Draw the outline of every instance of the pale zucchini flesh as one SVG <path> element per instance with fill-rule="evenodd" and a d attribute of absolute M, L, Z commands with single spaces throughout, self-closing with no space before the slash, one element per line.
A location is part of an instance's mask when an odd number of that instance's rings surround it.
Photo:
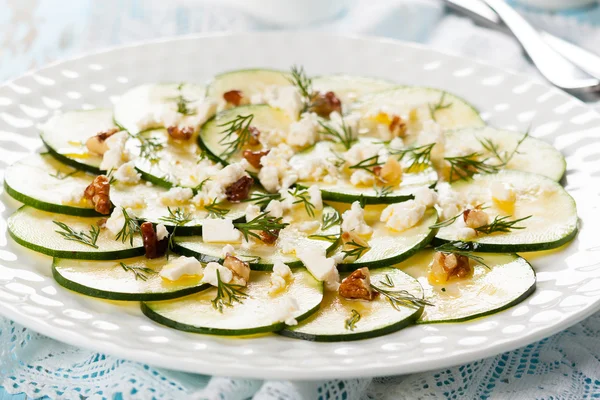
<path fill-rule="evenodd" d="M 472 261 L 473 272 L 472 276 L 461 279 L 451 278 L 448 282 L 440 284 L 431 284 L 428 278 L 429 265 L 433 258 L 434 250 L 425 250 L 406 261 L 396 266 L 419 281 L 424 291 L 424 298 L 434 306 L 425 306 L 424 311 L 417 323 L 460 322 L 495 313 L 517 304 L 529 296 L 535 289 L 536 279 L 534 270 L 526 260 L 514 254 L 475 253 L 485 261 L 487 267 Z"/>
<path fill-rule="evenodd" d="M 236 90 L 241 91 L 241 95 L 249 99 L 252 95 L 264 92 L 269 86 L 288 86 L 291 84 L 289 80 L 290 75 L 285 71 L 270 69 L 257 69 L 247 69 L 230 71 L 216 75 L 209 84 L 206 90 L 206 96 L 218 100 L 223 99 L 223 94 L 229 91 Z"/>
<path fill-rule="evenodd" d="M 477 243 L 477 250 L 485 252 L 515 252 L 545 250 L 557 247 L 572 240 L 577 231 L 578 218 L 575 201 L 558 183 L 544 176 L 518 171 L 505 170 L 495 174 L 475 175 L 472 180 L 454 182 L 451 188 L 473 205 L 481 205 L 490 216 L 491 223 L 495 216 L 509 216 L 508 221 L 532 216 L 514 225 L 523 229 L 512 229 L 507 232 L 497 232 L 489 234 L 480 234 L 469 241 Z M 499 182 L 510 185 L 516 193 L 516 200 L 514 204 L 502 204 L 492 200 L 490 192 L 491 182 Z M 438 231 L 436 238 L 442 241 L 460 241 L 459 224 L 455 223 Z"/>
<path fill-rule="evenodd" d="M 87 139 L 99 133 L 116 127 L 113 121 L 111 110 L 98 109 L 83 111 L 70 111 L 55 116 L 49 119 L 41 128 L 41 138 L 51 154 L 60 161 L 76 168 L 95 173 L 99 173 L 102 156 L 89 152 L 85 145 Z"/>
<path fill-rule="evenodd" d="M 158 302 L 142 302 L 142 310 L 147 317 L 161 324 L 180 330 L 197 333 L 233 336 L 247 335 L 282 330 L 286 325 L 279 315 L 291 299 L 296 299 L 299 308 L 289 316 L 300 322 L 318 310 L 323 298 L 323 284 L 312 277 L 310 273 L 304 269 L 298 269 L 293 272 L 293 279 L 282 293 L 269 294 L 271 273 L 251 271 L 250 280 L 247 287 L 241 289 L 248 297 L 241 299 L 241 303 L 235 302 L 230 307 L 224 306 L 221 313 L 213 306 L 212 301 L 217 295 L 217 288 L 212 288 L 196 294 L 173 300 Z"/>
<path fill-rule="evenodd" d="M 342 74 L 334 74 L 315 77 L 312 80 L 312 86 L 314 91 L 325 93 L 331 91 L 340 99 L 344 107 L 354 102 L 362 96 L 370 93 L 382 91 L 398 85 L 387 80 L 375 78 Z"/>
<path fill-rule="evenodd" d="M 190 124 L 195 125 L 193 112 L 193 108 L 197 106 L 204 99 L 205 87 L 194 83 L 161 83 L 159 84 L 144 84 L 131 89 L 122 95 L 119 100 L 115 105 L 113 110 L 115 122 L 124 129 L 134 135 L 149 128 L 159 128 L 163 127 L 161 123 L 155 121 L 148 126 L 146 120 L 153 114 L 160 114 L 165 109 L 169 109 L 178 110 L 178 99 L 184 100 L 185 104 L 191 111 L 192 115 L 188 116 L 182 115 L 180 125 L 185 126 Z"/>
<path fill-rule="evenodd" d="M 565 160 L 559 151 L 550 144 L 544 141 L 530 136 L 524 138 L 525 134 L 512 131 L 498 129 L 490 127 L 483 128 L 471 128 L 445 132 L 445 149 L 467 148 L 468 153 L 476 152 L 482 154 L 482 158 L 489 158 L 489 162 L 497 165 L 503 162 L 485 147 L 497 146 L 497 151 L 504 160 L 514 153 L 507 165 L 502 167 L 504 169 L 524 171 L 542 175 L 559 182 L 565 172 L 566 164 Z"/>
<path fill-rule="evenodd" d="M 55 258 L 53 262 L 53 276 L 58 283 L 66 288 L 88 296 L 113 300 L 132 301 L 152 301 L 172 299 L 195 293 L 209 287 L 202 283 L 200 276 L 186 276 L 176 281 L 170 281 L 160 277 L 160 271 L 169 262 L 165 257 L 154 259 L 149 259 L 142 257 L 112 261 L 89 261 L 62 259 Z"/>
<path fill-rule="evenodd" d="M 345 299 L 340 296 L 337 291 L 326 291 L 320 309 L 317 313 L 298 325 L 289 327 L 279 333 L 283 335 L 306 340 L 327 342 L 356 340 L 375 337 L 397 331 L 414 323 L 424 310 L 419 306 L 400 306 L 398 310 L 392 306 L 386 297 L 380 295 L 371 301 Z M 371 270 L 371 283 L 380 288 L 391 291 L 406 291 L 418 299 L 423 299 L 423 290 L 417 280 L 395 268 L 380 268 Z M 360 319 L 354 325 L 353 329 L 346 328 L 346 321 L 353 316 L 352 309 L 360 314 Z M 393 283 L 393 288 L 380 283 L 383 281 L 387 282 L 386 274 Z"/>
<path fill-rule="evenodd" d="M 239 243 L 231 243 L 235 250 L 235 256 L 249 263 L 251 268 L 255 270 L 272 270 L 274 262 L 280 261 L 292 267 L 302 266 L 301 262 L 296 255 L 300 249 L 317 246 L 323 248 L 326 252 L 330 252 L 337 246 L 337 241 L 330 241 L 317 238 L 315 236 L 340 236 L 340 227 L 339 223 L 324 230 L 320 228 L 312 232 L 303 232 L 297 229 L 288 229 L 281 230 L 277 242 L 273 245 L 268 245 L 258 241 L 248 248 Z M 185 236 L 174 239 L 175 251 L 181 254 L 195 257 L 204 262 L 217 261 L 224 259 L 223 248 L 227 243 L 205 243 L 201 236 Z M 322 212 L 315 213 L 315 220 L 321 220 L 323 214 L 330 216 L 338 211 L 330 207 L 325 207 Z M 291 223 L 291 228 L 297 228 L 302 222 Z M 296 211 L 304 214 L 304 209 Z M 303 215 L 308 220 L 309 216 Z M 292 250 L 287 252 L 286 248 Z"/>
<path fill-rule="evenodd" d="M 81 198 L 85 189 L 93 180 L 95 176 L 66 165 L 58 161 L 48 154 L 33 154 L 8 167 L 5 173 L 4 183 L 7 193 L 20 202 L 38 209 L 46 211 L 79 216 L 100 216 L 91 203 L 83 199 L 74 203 L 67 197 L 72 194 L 79 194 Z"/>
<path fill-rule="evenodd" d="M 97 248 L 75 241 L 67 240 L 57 232 L 63 232 L 53 221 L 62 222 L 77 232 L 83 232 L 88 233 L 93 226 L 97 226 L 99 217 L 79 217 L 52 213 L 34 209 L 28 206 L 23 206 L 8 218 L 8 230 L 12 238 L 18 243 L 25 247 L 44 254 L 56 257 L 74 259 L 108 260 L 138 256 L 145 253 L 140 234 L 135 234 L 132 246 L 128 241 L 116 240 L 114 235 L 107 229 L 101 229 L 96 244 Z"/>

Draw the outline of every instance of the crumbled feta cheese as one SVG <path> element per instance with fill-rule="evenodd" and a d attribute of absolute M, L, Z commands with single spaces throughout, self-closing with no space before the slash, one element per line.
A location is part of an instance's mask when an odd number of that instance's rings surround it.
<path fill-rule="evenodd" d="M 334 183 L 339 176 L 339 171 L 329 159 L 322 157 L 317 158 L 309 158 L 303 162 L 295 163 L 293 166 L 300 180 L 323 181 L 329 183 Z"/>
<path fill-rule="evenodd" d="M 329 120 L 330 118 L 329 124 L 333 129 L 339 132 L 344 132 L 344 134 L 348 134 L 350 139 L 354 140 L 358 137 L 359 129 L 359 123 L 361 117 L 359 113 L 352 113 L 342 116 L 339 112 L 335 111 L 329 114 Z"/>
<path fill-rule="evenodd" d="M 299 177 L 287 162 L 295 152 L 288 145 L 282 144 L 271 149 L 269 153 L 261 158 L 261 163 L 262 167 L 259 172 L 259 180 L 263 187 L 269 192 L 273 193 L 282 189 L 286 189 L 294 183 Z"/>
<path fill-rule="evenodd" d="M 302 232 L 309 233 L 315 232 L 321 225 L 322 224 L 318 221 L 304 221 L 306 222 L 302 222 L 297 225 L 297 229 Z"/>
<path fill-rule="evenodd" d="M 234 227 L 232 220 L 228 219 L 221 219 L 215 218 L 213 219 L 207 219 L 203 221 L 202 230 L 202 238 L 205 243 L 241 243 L 241 232 Z"/>
<path fill-rule="evenodd" d="M 141 174 L 135 169 L 134 162 L 130 161 L 120 166 L 117 170 L 113 175 L 116 180 L 121 183 L 132 184 L 136 184 L 140 182 L 141 178 Z"/>
<path fill-rule="evenodd" d="M 437 193 L 433 190 L 425 186 L 422 186 L 414 191 L 414 199 L 416 203 L 424 205 L 426 208 L 430 208 L 434 206 L 438 201 L 438 197 Z"/>
<path fill-rule="evenodd" d="M 254 204 L 249 204 L 251 205 L 248 205 L 245 211 L 245 216 L 246 222 L 248 222 L 254 219 L 260 215 L 261 214 L 261 210 L 259 206 Z"/>
<path fill-rule="evenodd" d="M 84 194 L 85 188 L 75 188 L 74 190 L 69 193 L 64 195 L 61 200 L 62 205 L 63 204 L 76 205 L 81 205 L 87 203 L 86 198 L 85 200 Z"/>
<path fill-rule="evenodd" d="M 301 94 L 299 92 L 296 86 L 281 86 L 277 88 L 277 94 L 275 98 L 269 100 L 268 104 L 272 107 L 278 108 L 287 113 L 292 120 L 296 120 L 302 110 L 304 105 Z"/>
<path fill-rule="evenodd" d="M 164 193 L 159 196 L 159 201 L 161 205 L 167 206 L 171 206 L 180 205 L 190 200 L 194 196 L 193 192 L 191 188 L 173 187 Z"/>
<path fill-rule="evenodd" d="M 345 211 L 342 216 L 342 230 L 345 232 L 356 231 L 354 232 L 360 235 L 368 235 L 373 232 L 372 228 L 365 222 L 364 217 L 364 211 L 359 202 L 355 201 L 351 206 L 350 210 Z"/>
<path fill-rule="evenodd" d="M 313 247 L 305 247 L 301 248 L 296 251 L 298 257 L 309 271 L 316 279 L 324 282 L 327 290 L 338 290 L 340 278 L 334 258 L 327 258 L 326 255 L 325 248 L 315 246 Z"/>
<path fill-rule="evenodd" d="M 404 142 L 402 138 L 399 137 L 395 137 L 395 138 L 391 140 L 389 144 L 389 148 L 392 150 L 401 150 L 405 148 Z"/>
<path fill-rule="evenodd" d="M 154 186 L 152 182 L 148 181 L 146 183 L 145 181 L 145 185 L 148 187 L 150 187 Z"/>
<path fill-rule="evenodd" d="M 435 162 L 442 162 L 445 155 L 445 136 L 442 127 L 434 121 L 428 120 L 422 122 L 422 129 L 417 138 L 417 144 L 421 146 L 427 145 L 435 142 L 435 146 L 432 148 L 431 155 L 431 160 Z"/>
<path fill-rule="evenodd" d="M 321 191 L 318 186 L 314 185 L 312 185 L 307 190 L 310 197 L 309 202 L 314 206 L 316 210 L 322 210 L 323 208 L 323 203 L 322 198 Z"/>
<path fill-rule="evenodd" d="M 413 200 L 409 200 L 404 202 L 388 205 L 382 212 L 380 218 L 380 222 L 386 222 L 387 227 L 400 232 L 415 226 L 423 217 L 426 209 L 425 205 L 418 203 Z"/>
<path fill-rule="evenodd" d="M 228 244 L 224 246 L 221 252 L 221 257 L 224 258 L 228 255 L 234 256 L 235 254 L 235 248 L 230 244 Z"/>
<path fill-rule="evenodd" d="M 121 199 L 119 199 L 119 206 L 122 207 L 134 209 L 142 209 L 147 207 L 146 200 L 142 197 L 130 196 L 126 196 Z"/>
<path fill-rule="evenodd" d="M 291 269 L 286 264 L 279 260 L 276 260 L 273 266 L 273 271 L 271 275 L 271 285 L 269 291 L 270 294 L 274 294 L 284 290 L 287 285 L 287 280 L 293 277 Z"/>
<path fill-rule="evenodd" d="M 125 131 L 121 131 L 112 135 L 106 139 L 105 143 L 108 149 L 104 154 L 100 166 L 101 170 L 109 171 L 119 167 L 129 159 L 129 154 L 126 148 L 126 143 L 128 139 L 128 133 Z"/>
<path fill-rule="evenodd" d="M 279 180 L 279 170 L 275 167 L 270 166 L 266 166 L 260 169 L 259 175 L 259 179 L 261 184 L 267 191 L 271 193 L 275 192 L 279 190 L 281 186 Z"/>
<path fill-rule="evenodd" d="M 381 143 L 370 142 L 360 141 L 362 142 L 355 143 L 348 151 L 344 153 L 343 157 L 349 165 L 355 165 L 365 160 L 379 155 L 385 150 L 385 146 Z"/>
<path fill-rule="evenodd" d="M 497 181 L 493 181 L 490 186 L 490 191 L 492 200 L 499 202 L 510 203 L 514 203 L 516 199 L 516 195 L 514 189 L 510 184 Z"/>
<path fill-rule="evenodd" d="M 290 125 L 287 139 L 287 143 L 292 146 L 305 147 L 314 144 L 317 138 L 320 128 L 317 114 L 313 113 L 304 113 L 299 121 L 294 122 Z"/>
<path fill-rule="evenodd" d="M 181 256 L 172 260 L 166 265 L 162 269 L 159 274 L 161 277 L 171 281 L 176 281 L 184 276 L 202 276 L 204 271 L 202 264 L 194 257 L 189 257 Z"/>
<path fill-rule="evenodd" d="M 106 229 L 108 229 L 112 234 L 117 235 L 121 231 L 125 224 L 125 217 L 123 213 L 123 207 L 115 207 L 112 212 L 110 216 L 106 221 L 104 225 Z M 135 217 L 135 213 L 130 209 L 128 208 L 125 210 L 130 217 Z"/>
<path fill-rule="evenodd" d="M 438 199 L 437 204 L 441 211 L 441 219 L 445 220 L 453 217 L 463 210 L 464 204 L 462 197 L 460 194 L 452 190 L 449 184 L 445 183 L 440 183 L 435 187 L 438 191 Z"/>
<path fill-rule="evenodd" d="M 356 169 L 352 174 L 350 178 L 350 182 L 355 186 L 372 186 L 374 182 L 374 175 L 362 169 Z"/>
<path fill-rule="evenodd" d="M 476 237 L 477 233 L 474 229 L 464 226 L 465 227 L 460 227 L 456 229 L 456 233 L 457 239 L 465 241 L 467 241 L 475 237 Z"/>
<path fill-rule="evenodd" d="M 226 198 L 226 194 L 225 194 L 227 187 L 239 180 L 239 179 L 248 175 L 245 169 L 246 165 L 244 162 L 230 164 L 217 172 L 215 174 L 208 183 L 210 188 L 208 194 L 209 197 L 221 201 Z"/>
<path fill-rule="evenodd" d="M 169 236 L 169 233 L 164 224 L 158 224 L 156 227 L 156 237 L 158 241 L 161 241 Z"/>
<path fill-rule="evenodd" d="M 298 323 L 294 316 L 298 313 L 299 309 L 299 305 L 296 299 L 292 298 L 286 298 L 283 303 L 275 307 L 273 311 L 273 323 L 283 322 L 289 326 L 297 325 Z"/>
<path fill-rule="evenodd" d="M 219 276 L 220 280 L 224 283 L 230 283 L 233 279 L 233 272 L 229 269 L 224 267 L 220 264 L 216 262 L 209 262 L 206 266 L 204 270 L 203 282 L 209 284 L 213 286 L 218 286 L 217 271 L 219 272 Z"/>
<path fill-rule="evenodd" d="M 205 98 L 196 108 L 196 112 L 193 118 L 193 125 L 199 126 L 202 125 L 216 113 L 218 104 L 214 99 Z"/>
<path fill-rule="evenodd" d="M 271 200 L 265 209 L 265 211 L 269 213 L 269 215 L 275 218 L 279 218 L 282 217 L 284 212 L 286 208 L 282 202 L 280 201 L 275 200 Z"/>

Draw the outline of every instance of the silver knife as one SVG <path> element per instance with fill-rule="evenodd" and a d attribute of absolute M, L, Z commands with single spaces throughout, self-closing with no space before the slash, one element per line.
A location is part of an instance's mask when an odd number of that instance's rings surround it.
<path fill-rule="evenodd" d="M 544 41 L 570 61 L 594 77 L 600 79 L 600 56 L 593 53 L 545 31 L 540 30 L 539 32 Z M 442 0 L 451 8 L 467 15 L 479 23 L 488 27 L 500 30 L 510 34 L 511 32 L 492 9 L 480 0 Z"/>

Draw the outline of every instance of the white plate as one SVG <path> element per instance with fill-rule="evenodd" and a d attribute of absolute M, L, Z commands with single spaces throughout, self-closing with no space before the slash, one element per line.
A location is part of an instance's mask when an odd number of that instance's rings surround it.
<path fill-rule="evenodd" d="M 316 379 L 401 374 L 445 367 L 489 356 L 525 345 L 564 329 L 600 309 L 600 246 L 595 224 L 600 222 L 597 205 L 600 188 L 600 116 L 580 102 L 564 93 L 531 79 L 459 57 L 450 56 L 419 46 L 386 40 L 344 37 L 315 33 L 278 33 L 196 36 L 119 48 L 52 65 L 0 87 L 0 171 L 40 146 L 36 126 L 57 110 L 110 106 L 119 94 L 136 85 L 146 82 L 171 81 L 204 81 L 217 73 L 236 68 L 259 67 L 287 68 L 293 64 L 303 64 L 311 74 L 340 72 L 386 78 L 405 84 L 424 85 L 450 90 L 476 105 L 491 125 L 524 130 L 532 126 L 532 134 L 552 143 L 567 156 L 567 189 L 576 199 L 581 220 L 581 231 L 576 240 L 557 252 L 529 256 L 538 274 L 538 289 L 530 298 L 515 307 L 491 316 L 467 323 L 416 326 L 379 338 L 347 343 L 313 343 L 280 337 L 275 335 L 249 339 L 232 339 L 183 333 L 156 324 L 142 316 L 137 307 L 92 299 L 69 292 L 54 282 L 50 273 L 50 258 L 37 255 L 16 245 L 6 235 L 6 220 L 17 205 L 3 193 L 0 226 L 0 313 L 32 329 L 61 341 L 168 368 L 211 374 L 277 379 Z"/>

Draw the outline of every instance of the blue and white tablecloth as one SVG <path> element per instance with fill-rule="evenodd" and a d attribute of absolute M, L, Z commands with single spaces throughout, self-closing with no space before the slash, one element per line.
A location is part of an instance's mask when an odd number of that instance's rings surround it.
<path fill-rule="evenodd" d="M 600 313 L 554 336 L 521 349 L 459 367 L 408 376 L 302 383 L 234 379 L 187 374 L 159 369 L 63 344 L 42 336 L 0 317 L 0 387 L 0 399 L 19 399 L 44 397 L 67 399 L 151 399 L 262 399 L 266 400 L 329 399 L 337 400 L 441 398 L 458 399 L 494 398 L 505 399 L 579 399 L 600 398 Z M 195 32 L 261 30 L 277 28 L 268 26 L 233 8 L 228 7 L 226 2 L 207 2 L 188 0 L 0 0 L 0 82 L 51 61 L 93 49 L 135 41 Z M 310 28 L 323 30 L 384 36 L 427 43 L 442 50 L 482 59 L 500 66 L 529 73 L 536 73 L 522 56 L 519 46 L 509 37 L 473 25 L 469 20 L 448 14 L 437 0 L 348 0 L 349 7 L 336 19 Z M 600 6 L 559 14 L 545 14 L 528 10 L 523 12 L 538 25 L 600 54 Z"/>

